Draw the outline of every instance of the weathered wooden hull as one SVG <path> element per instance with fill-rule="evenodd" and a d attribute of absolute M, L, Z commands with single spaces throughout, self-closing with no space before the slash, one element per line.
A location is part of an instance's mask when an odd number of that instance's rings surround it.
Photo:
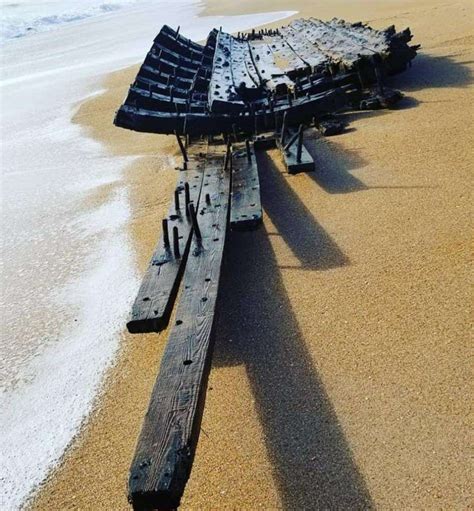
<path fill-rule="evenodd" d="M 155 111 L 133 107 L 123 106 L 117 114 L 115 123 L 122 127 L 141 132 L 169 134 L 178 133 L 185 133 L 191 135 L 230 133 L 235 129 L 245 133 L 265 131 L 275 128 L 277 123 L 281 121 L 284 112 L 288 112 L 288 118 L 292 125 L 307 121 L 311 121 L 315 114 L 323 114 L 336 111 L 348 104 L 343 87 L 313 96 L 309 99 L 305 98 L 294 102 L 291 109 L 280 107 L 270 111 L 252 113 L 244 112 L 240 115 L 187 113 L 183 115 L 170 112 Z"/>
<path fill-rule="evenodd" d="M 275 128 L 278 123 L 278 116 L 287 111 L 289 124 L 305 122 L 318 115 L 338 111 L 352 100 L 345 92 L 359 90 L 376 81 L 378 74 L 391 74 L 402 71 L 416 55 L 417 46 L 408 46 L 411 36 L 409 29 L 397 34 L 392 26 L 384 31 L 376 31 L 359 23 L 351 24 L 338 20 L 327 22 L 311 19 L 296 20 L 280 31 L 243 35 L 238 38 L 216 30 L 210 32 L 205 45 L 194 43 L 166 25 L 161 29 L 114 121 L 117 126 L 137 131 L 154 133 L 207 134 L 238 132 L 256 133 Z"/>

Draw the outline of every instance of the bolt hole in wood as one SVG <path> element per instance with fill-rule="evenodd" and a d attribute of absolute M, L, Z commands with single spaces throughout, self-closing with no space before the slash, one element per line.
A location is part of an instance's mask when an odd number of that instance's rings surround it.
<path fill-rule="evenodd" d="M 202 302 L 205 302 L 209 299 L 207 297 L 203 297 L 202 300 Z"/>
<path fill-rule="evenodd" d="M 192 364 L 192 360 L 186 360 L 182 363 L 186 366 Z"/>
<path fill-rule="evenodd" d="M 145 301 L 145 302 L 150 300 L 150 298 L 149 297 L 145 297 L 144 299 L 143 297 L 143 301 Z"/>
<path fill-rule="evenodd" d="M 178 326 L 182 324 L 184 322 L 181 320 L 177 320 L 176 322 L 176 326 L 177 324 Z"/>

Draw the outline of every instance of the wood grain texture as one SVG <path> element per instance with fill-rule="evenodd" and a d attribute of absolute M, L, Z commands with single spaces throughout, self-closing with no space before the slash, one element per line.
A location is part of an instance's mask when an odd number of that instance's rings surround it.
<path fill-rule="evenodd" d="M 319 51 L 318 47 L 308 41 L 308 40 L 303 33 L 291 24 L 290 25 L 281 29 L 282 36 L 290 48 L 299 56 L 301 60 L 305 62 L 310 69 L 314 71 L 323 66 L 327 63 L 327 56 L 320 51 Z"/>
<path fill-rule="evenodd" d="M 171 239 L 174 226 L 178 227 L 180 257 L 176 258 L 171 245 L 166 247 L 162 235 L 156 247 L 132 308 L 131 317 L 127 324 L 127 328 L 130 333 L 158 332 L 167 327 L 186 262 L 191 240 L 191 223 L 185 209 L 185 183 L 189 183 L 190 197 L 192 201 L 198 202 L 204 177 L 203 168 L 203 159 L 198 155 L 206 152 L 206 143 L 199 143 L 193 145 L 189 153 L 188 171 L 180 171 L 176 188 L 180 202 L 180 210 L 176 211 L 174 200 L 167 215 Z"/>
<path fill-rule="evenodd" d="M 208 189 L 211 199 L 211 205 L 201 203 L 198 209 L 198 219 L 202 237 L 201 241 L 194 234 L 182 285 L 182 293 L 177 311 L 176 322 L 171 332 L 161 363 L 159 375 L 154 387 L 130 472 L 129 487 L 129 498 L 135 510 L 173 509 L 178 506 L 190 473 L 196 445 L 198 440 L 212 353 L 214 316 L 228 216 L 230 181 L 229 172 L 223 169 L 223 151 L 209 157 L 204 174 L 209 174 Z"/>
<path fill-rule="evenodd" d="M 259 89 L 261 84 L 260 78 L 253 62 L 248 41 L 240 41 L 232 36 L 230 40 L 231 60 L 232 74 L 234 86 L 238 89 L 243 84 L 246 89 Z"/>
<path fill-rule="evenodd" d="M 289 90 L 293 91 L 295 83 L 285 74 L 283 69 L 277 65 L 275 60 L 274 55 L 269 46 L 264 40 L 255 40 L 250 43 L 250 47 L 253 61 L 262 82 L 268 90 L 277 94 L 284 94 Z"/>
<path fill-rule="evenodd" d="M 278 36 L 271 38 L 268 45 L 272 52 L 274 60 L 277 66 L 284 70 L 285 74 L 290 76 L 305 70 L 308 66 L 305 61 L 301 59 L 289 45 L 288 45 L 283 37 Z"/>
<path fill-rule="evenodd" d="M 215 30 L 211 31 L 204 46 L 196 45 L 164 26 L 142 65 L 125 101 L 117 113 L 114 121 L 117 126 L 144 132 L 190 134 L 197 135 L 239 132 L 256 133 L 268 130 L 275 126 L 275 115 L 288 111 L 292 124 L 306 122 L 316 115 L 337 112 L 340 108 L 360 106 L 363 92 L 369 93 L 374 83 L 379 89 L 383 76 L 402 72 L 416 55 L 418 46 L 408 46 L 412 36 L 409 28 L 397 34 L 393 26 L 381 31 L 375 30 L 360 23 L 351 24 L 337 19 L 325 22 L 313 19 L 293 20 L 289 25 L 275 32 L 264 30 L 246 37 L 234 37 L 230 34 Z M 379 108 L 391 106 L 401 96 L 384 94 L 377 104 Z"/>
<path fill-rule="evenodd" d="M 260 187 L 257 163 L 254 145 L 253 143 L 249 145 L 250 151 L 250 159 L 249 161 L 245 145 L 236 149 L 233 154 L 233 163 L 231 193 L 230 222 L 230 226 L 232 230 L 252 230 L 257 228 L 262 222 L 262 209 L 260 195 Z"/>
<path fill-rule="evenodd" d="M 227 110 L 242 111 L 244 108 L 244 104 L 237 92 L 235 86 L 232 73 L 231 50 L 231 43 L 232 37 L 230 34 L 219 32 L 217 36 L 212 72 L 212 76 L 209 86 L 209 108 L 211 112 L 216 113 Z"/>

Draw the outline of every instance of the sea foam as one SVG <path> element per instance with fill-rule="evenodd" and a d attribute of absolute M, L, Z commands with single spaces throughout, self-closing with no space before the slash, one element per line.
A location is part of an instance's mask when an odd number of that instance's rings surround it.
<path fill-rule="evenodd" d="M 118 10 L 125 6 L 136 2 L 136 0 L 111 0 L 104 2 L 93 0 L 78 1 L 56 0 L 45 2 L 26 0 L 13 2 L 0 1 L 0 41 L 22 37 L 34 33 L 50 30 L 60 25 L 78 21 L 95 16 L 107 14 Z"/>

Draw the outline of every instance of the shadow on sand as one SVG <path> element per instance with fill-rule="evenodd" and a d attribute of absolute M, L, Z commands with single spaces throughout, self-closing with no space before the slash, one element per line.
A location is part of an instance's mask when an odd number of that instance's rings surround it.
<path fill-rule="evenodd" d="M 388 85 L 403 91 L 411 92 L 429 88 L 460 87 L 460 88 L 469 86 L 473 81 L 473 74 L 471 68 L 467 65 L 472 62 L 467 61 L 461 62 L 454 60 L 458 55 L 435 56 L 422 52 L 420 52 L 413 62 L 413 67 L 405 72 L 394 76 L 389 79 Z"/>
<path fill-rule="evenodd" d="M 309 135 L 306 139 L 306 146 L 316 163 L 316 171 L 309 174 L 315 182 L 327 192 L 333 194 L 348 193 L 367 190 L 372 187 L 367 186 L 350 172 L 367 165 L 365 161 L 355 151 L 339 150 L 336 137 L 329 143 L 317 143 L 317 139 Z M 436 56 L 420 53 L 413 62 L 413 67 L 405 72 L 391 77 L 387 81 L 387 85 L 405 92 L 414 92 L 423 89 L 449 87 L 466 87 L 473 82 L 473 72 L 468 66 L 469 62 L 457 62 L 453 56 Z M 391 114 L 392 110 L 378 110 L 376 111 L 355 111 L 344 114 L 344 118 L 348 123 L 349 127 L 344 133 L 352 132 L 351 121 L 362 118 L 378 117 Z M 405 97 L 393 110 L 403 110 L 417 107 L 422 102 L 405 94 Z M 393 188 L 406 188 L 404 187 L 389 187 Z"/>
<path fill-rule="evenodd" d="M 353 458 L 350 447 L 317 371 L 313 364 L 285 289 L 277 260 L 265 228 L 252 232 L 229 232 L 222 273 L 216 329 L 214 364 L 218 366 L 245 365 L 255 399 L 275 477 L 285 509 L 344 510 L 374 509 L 374 505 L 364 480 Z M 298 259 L 302 268 L 321 271 L 350 264 L 348 258 L 318 223 L 288 184 L 287 178 L 276 169 L 270 157 L 263 152 L 260 162 L 265 169 L 261 176 L 262 203 L 267 214 L 283 239 Z M 422 54 L 416 59 L 413 69 L 390 80 L 390 85 L 405 91 L 414 91 L 428 87 L 466 86 L 473 81 L 470 69 L 448 57 L 434 57 Z M 336 144 L 319 144 L 317 161 L 325 150 L 324 165 L 310 176 L 329 193 L 346 193 L 367 190 L 367 186 L 349 172 L 366 165 L 356 151 L 339 151 Z M 390 115 L 390 111 L 352 113 L 352 117 Z M 407 97 L 399 108 L 417 107 L 417 100 Z M 309 150 L 314 152 L 314 143 L 309 143 Z"/>
<path fill-rule="evenodd" d="M 351 451 L 323 385 L 312 362 L 283 284 L 278 264 L 265 227 L 253 232 L 229 233 L 220 288 L 214 364 L 218 366 L 245 364 L 265 436 L 267 450 L 274 468 L 274 474 L 285 509 L 372 509 L 373 505 L 364 481 L 353 459 Z M 262 155 L 266 166 L 262 177 L 262 200 L 264 208 L 281 235 L 306 268 L 324 270 L 348 264 L 348 260 L 328 234 L 319 225 L 287 184 L 284 175 L 278 172 L 267 155 Z"/>

